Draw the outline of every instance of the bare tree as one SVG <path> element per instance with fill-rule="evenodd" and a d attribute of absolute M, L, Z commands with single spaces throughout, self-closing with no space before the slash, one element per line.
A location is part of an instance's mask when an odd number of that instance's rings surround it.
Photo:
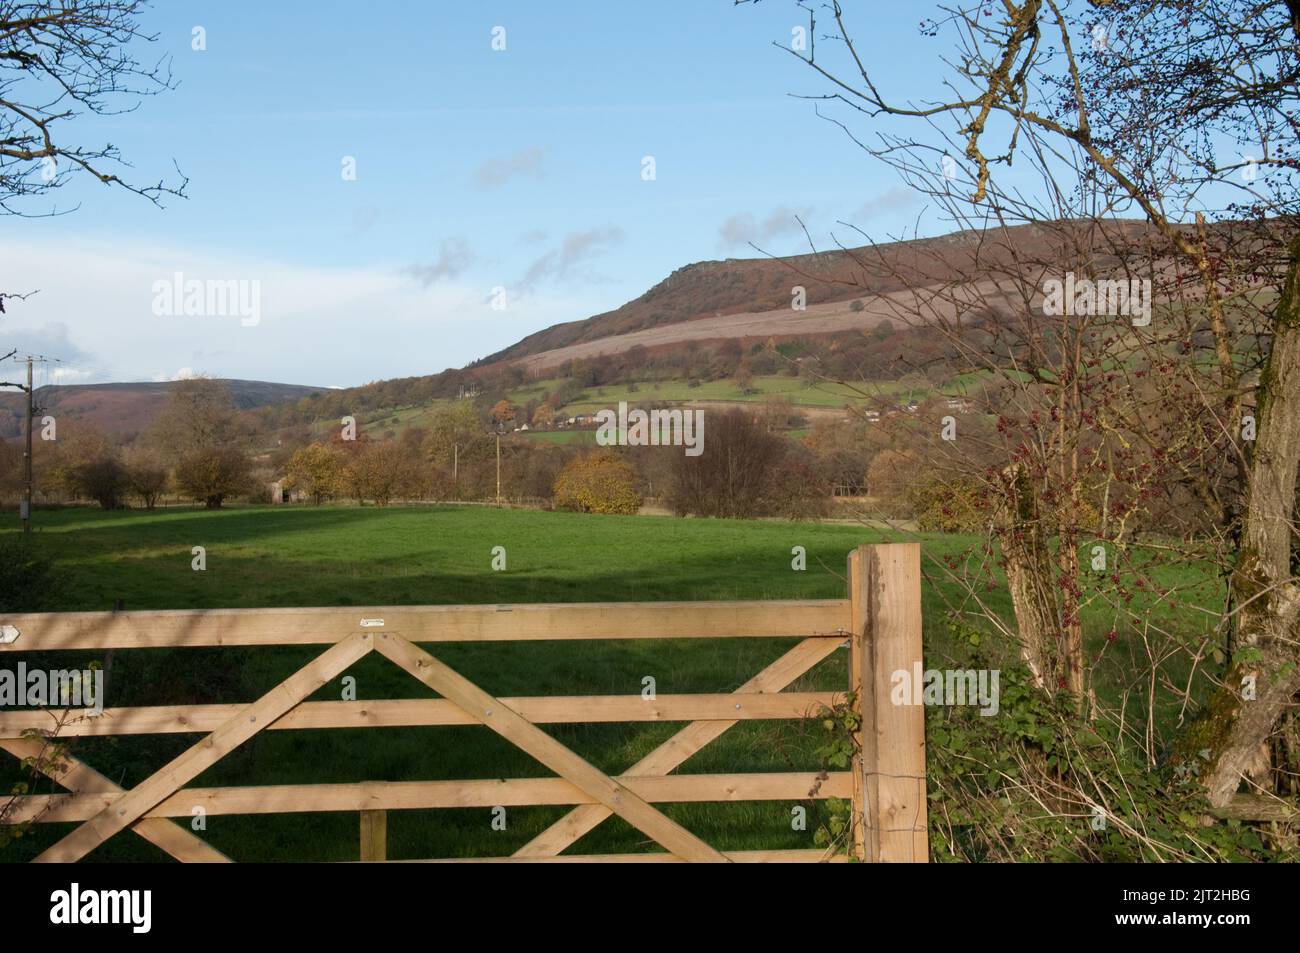
<path fill-rule="evenodd" d="M 943 95 L 922 103 L 891 95 L 860 53 L 839 0 L 816 4 L 801 2 L 816 41 L 807 52 L 790 49 L 830 86 L 811 98 L 861 146 L 879 156 L 927 154 L 969 188 L 968 201 L 999 217 L 1011 188 L 998 195 L 994 170 L 1025 159 L 1043 168 L 1077 169 L 1078 177 L 1042 194 L 1048 202 L 1074 207 L 1094 201 L 1097 216 L 1139 212 L 1164 243 L 1173 277 L 1197 285 L 1195 307 L 1213 342 L 1212 375 L 1200 374 L 1199 356 L 1188 352 L 1176 368 L 1195 394 L 1195 406 L 1231 468 L 1227 484 L 1209 467 L 1193 481 L 1217 502 L 1233 565 L 1223 622 L 1231 637 L 1231 659 L 1186 746 L 1215 806 L 1228 803 L 1300 690 L 1300 595 L 1291 564 L 1297 533 L 1296 480 L 1300 459 L 1300 195 L 1296 188 L 1300 167 L 1300 4 L 1292 0 L 1210 0 L 1193 4 L 1164 0 L 1114 0 L 1077 3 L 1037 0 L 942 7 L 922 32 L 952 37 L 956 55 L 944 60 Z M 1242 302 L 1264 325 L 1244 349 L 1233 305 Z M 1015 493 L 1020 472 L 1012 470 L 1010 499 L 1033 520 L 1036 505 Z M 1216 219 L 1248 222 L 1250 234 L 1210 227 Z M 897 134 L 907 124 L 927 132 Z"/>
<path fill-rule="evenodd" d="M 147 4 L 142 0 L 78 0 L 30 2 L 0 1 L 0 213 L 33 215 L 23 200 L 41 198 L 79 174 L 86 174 L 103 183 L 124 188 L 159 205 L 166 196 L 183 196 L 187 181 L 177 168 L 175 180 L 143 184 L 123 177 L 129 165 L 116 147 L 110 144 L 85 144 L 74 137 L 75 119 L 87 113 L 108 116 L 134 111 L 143 99 L 174 87 L 168 61 L 140 62 L 132 50 L 157 38 L 143 29 L 139 19 Z"/>
<path fill-rule="evenodd" d="M 0 215 L 25 216 L 63 214 L 58 209 L 34 203 L 81 173 L 107 185 L 121 187 L 160 206 L 166 196 L 184 197 L 188 181 L 176 166 L 176 178 L 145 185 L 123 176 L 130 165 L 111 143 L 87 145 L 72 137 L 73 121 L 87 113 L 108 116 L 134 111 L 143 99 L 174 87 L 168 62 L 141 63 L 132 51 L 141 44 L 156 41 L 156 35 L 145 32 L 138 19 L 147 6 L 146 0 L 38 0 L 31 2 L 0 0 Z M 5 313 L 5 300 L 21 300 L 36 292 L 0 289 L 0 314 Z M 0 348 L 0 361 L 14 356 L 17 351 Z M 14 382 L 0 382 L 0 387 L 24 387 Z"/>

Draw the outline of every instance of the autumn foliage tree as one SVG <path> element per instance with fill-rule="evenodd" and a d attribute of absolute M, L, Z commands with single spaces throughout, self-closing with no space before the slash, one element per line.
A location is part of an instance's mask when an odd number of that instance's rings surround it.
<path fill-rule="evenodd" d="M 95 500 L 104 509 L 118 509 L 124 506 L 123 498 L 128 486 L 128 472 L 116 454 L 106 454 L 76 467 L 73 472 L 73 481 L 80 494 Z"/>
<path fill-rule="evenodd" d="M 247 454 L 237 447 L 198 447 L 182 453 L 176 464 L 174 474 L 177 486 L 185 496 L 203 502 L 206 509 L 219 509 L 229 497 L 240 495 L 249 491 L 251 480 L 250 462 Z"/>
<path fill-rule="evenodd" d="M 247 450 L 249 436 L 236 412 L 229 385 L 222 381 L 200 378 L 175 382 L 167 402 L 150 429 L 148 436 L 151 443 L 171 461 L 176 484 L 181 491 L 211 509 L 220 508 L 228 497 L 245 493 L 251 488 L 252 463 Z"/>
<path fill-rule="evenodd" d="M 137 447 L 130 450 L 126 458 L 127 474 L 127 487 L 144 505 L 146 509 L 153 510 L 168 486 L 168 472 L 159 454 L 147 448 Z"/>
<path fill-rule="evenodd" d="M 369 499 L 379 506 L 386 506 L 395 499 L 409 495 L 416 490 L 418 475 L 415 463 L 398 441 L 368 441 L 359 445 L 350 455 L 340 474 L 340 481 L 352 497 L 360 502 Z"/>
<path fill-rule="evenodd" d="M 340 487 L 343 464 L 338 452 L 319 441 L 295 451 L 287 467 L 284 485 L 286 489 L 299 490 L 312 498 L 314 504 L 320 506 L 324 499 L 338 491 Z"/>
<path fill-rule="evenodd" d="M 547 404 L 543 403 L 536 408 L 532 417 L 532 424 L 534 428 L 541 429 L 548 429 L 553 426 L 557 417 L 555 409 Z"/>
<path fill-rule="evenodd" d="M 516 414 L 516 409 L 512 403 L 507 399 L 502 399 L 495 404 L 491 413 L 492 419 L 500 425 L 507 425 L 515 420 Z"/>
<path fill-rule="evenodd" d="M 632 466 L 612 450 L 599 450 L 574 459 L 561 470 L 554 483 L 554 500 L 556 508 L 581 512 L 632 515 L 638 513 L 642 500 L 637 488 L 636 473 Z"/>

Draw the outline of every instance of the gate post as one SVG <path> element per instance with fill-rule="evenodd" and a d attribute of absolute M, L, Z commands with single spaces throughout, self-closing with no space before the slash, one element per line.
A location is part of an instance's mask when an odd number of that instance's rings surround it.
<path fill-rule="evenodd" d="M 870 862 L 926 862 L 928 858 L 928 824 L 925 753 L 924 708 L 918 701 L 923 665 L 922 638 L 920 549 L 919 543 L 863 545 L 849 554 L 848 571 L 852 631 L 850 643 L 850 690 L 855 694 L 861 721 L 858 761 L 853 766 L 853 808 L 855 852 L 858 859 Z M 899 705 L 891 697 L 895 672 L 905 673 L 908 692 Z"/>

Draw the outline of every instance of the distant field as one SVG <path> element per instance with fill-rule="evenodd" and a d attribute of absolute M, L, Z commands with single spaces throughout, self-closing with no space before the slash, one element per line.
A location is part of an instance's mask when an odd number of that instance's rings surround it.
<path fill-rule="evenodd" d="M 751 403 L 757 405 L 768 399 L 778 397 L 813 412 L 882 400 L 897 403 L 921 402 L 941 392 L 935 388 L 893 381 L 878 381 L 850 386 L 824 382 L 809 382 L 797 377 L 771 375 L 754 377 L 750 393 L 743 392 L 733 380 L 707 381 L 693 387 L 685 380 L 645 381 L 634 384 L 615 384 L 581 390 L 557 411 L 562 418 L 615 407 L 623 400 L 632 408 L 657 401 Z M 383 409 L 358 416 L 359 429 L 374 438 L 381 438 L 390 431 L 396 435 L 411 427 L 429 427 L 438 408 L 455 402 L 441 398 L 422 405 Z M 507 398 L 517 406 L 542 399 L 567 381 L 561 377 L 534 381 L 508 392 Z M 986 374 L 973 372 L 955 379 L 941 393 L 951 395 L 971 393 Z M 532 437 L 561 444 L 594 442 L 594 437 L 584 437 L 561 431 L 532 432 Z M 320 440 L 339 425 L 332 420 L 316 424 L 315 435 Z"/>
<path fill-rule="evenodd" d="M 561 418 L 616 407 L 621 400 L 634 407 L 658 401 L 681 403 L 759 404 L 773 398 L 784 398 L 797 408 L 805 408 L 812 416 L 850 405 L 872 405 L 879 400 L 890 404 L 919 403 L 937 396 L 976 396 L 991 374 L 977 369 L 951 378 L 942 388 L 911 381 L 885 380 L 845 384 L 807 380 L 786 375 L 766 375 L 753 378 L 751 391 L 743 392 L 732 379 L 700 382 L 694 388 L 684 379 L 613 384 L 581 390 L 557 411 Z M 419 405 L 386 408 L 356 415 L 360 431 L 378 440 L 390 432 L 395 436 L 410 427 L 430 427 L 437 409 L 457 402 L 450 399 L 436 399 Z M 557 377 L 533 381 L 507 392 L 505 397 L 517 406 L 544 398 L 569 380 Z M 594 438 L 558 431 L 532 432 L 533 437 L 560 444 L 595 442 Z M 336 420 L 317 421 L 312 427 L 315 439 L 325 439 L 340 426 Z M 790 435 L 796 439 L 809 431 L 805 429 Z"/>
<path fill-rule="evenodd" d="M 786 397 L 794 403 L 812 406 L 838 406 L 858 400 L 851 389 L 832 384 L 809 384 L 799 379 L 786 376 L 766 376 L 753 378 L 751 393 L 745 393 L 731 380 L 701 382 L 697 387 L 690 387 L 687 381 L 674 380 L 655 383 L 640 383 L 636 394 L 627 394 L 625 385 L 604 388 L 605 394 L 617 400 L 626 399 L 631 403 L 638 399 L 647 401 L 655 399 L 678 401 L 706 400 L 759 401 L 771 397 Z"/>
<path fill-rule="evenodd" d="M 754 377 L 750 393 L 743 392 L 733 380 L 703 381 L 693 388 L 684 380 L 637 383 L 635 391 L 630 391 L 627 385 L 613 385 L 585 391 L 565 408 L 585 412 L 627 401 L 630 405 L 657 400 L 690 402 L 697 401 L 761 402 L 776 397 L 787 399 L 794 405 L 815 408 L 841 407 L 884 396 L 920 401 L 935 392 L 930 387 L 910 387 L 895 381 L 879 382 L 849 386 L 826 382 L 809 382 L 790 376 Z"/>
<path fill-rule="evenodd" d="M 120 598 L 128 609 L 662 600 L 842 598 L 846 553 L 859 544 L 900 538 L 890 532 L 849 525 L 604 516 L 476 508 L 324 507 L 107 513 L 88 509 L 38 513 L 36 541 L 57 559 L 64 575 L 58 609 L 107 610 Z M 507 695 L 639 692 L 643 675 L 655 675 L 660 692 L 730 691 L 788 648 L 786 640 L 755 640 L 431 645 L 430 650 L 491 692 Z M 404 729 L 262 734 L 193 783 L 197 785 L 540 776 L 545 770 L 483 728 Z M 114 663 L 109 705 L 250 701 L 320 652 L 310 648 L 118 651 Z M 564 813 L 558 808 L 511 808 L 506 832 L 493 832 L 485 810 L 392 812 L 389 835 L 390 857 L 405 858 L 510 853 Z M 349 814 L 209 818 L 206 838 L 238 860 L 345 860 L 357 857 L 357 815 Z M 669 805 L 666 812 L 722 848 L 810 847 L 819 809 L 810 809 L 808 832 L 790 831 L 788 803 Z M 802 722 L 743 723 L 684 766 L 686 771 L 815 770 L 814 743 Z M 672 734 L 676 724 L 556 726 L 554 735 L 605 770 L 620 771 Z M 78 740 L 75 753 L 122 784 L 134 784 L 194 741 L 194 735 Z M 430 693 L 381 658 L 369 657 L 352 669 L 360 698 L 423 697 Z M 927 663 L 941 667 L 961 653 L 943 624 L 943 590 L 927 581 L 924 592 Z M 577 844 L 580 853 L 645 850 L 644 837 L 620 822 L 608 821 Z M 44 824 L 0 855 L 0 860 L 32 857 L 69 828 Z M 158 859 L 154 848 L 125 834 L 96 851 L 90 859 Z M 809 673 L 796 687 L 839 689 L 848 678 L 842 654 Z M 929 556 L 954 555 L 977 541 L 972 536 L 919 536 Z M 1111 622 L 1099 615 L 1088 618 L 1090 642 L 1098 645 Z M 808 571 L 792 571 L 790 550 L 797 544 L 807 549 Z M 491 548 L 506 547 L 508 570 L 491 571 Z M 207 549 L 207 571 L 191 570 L 191 546 Z M 17 780 L 13 759 L 0 759 L 0 785 Z M 1004 588 L 981 595 L 1005 613 Z M 69 667 L 90 661 L 68 652 L 54 655 Z M 313 698 L 339 699 L 338 679 Z"/>
<path fill-rule="evenodd" d="M 564 445 L 596 445 L 596 430 L 557 430 L 551 431 L 535 430 L 529 432 L 528 437 L 533 440 Z"/>

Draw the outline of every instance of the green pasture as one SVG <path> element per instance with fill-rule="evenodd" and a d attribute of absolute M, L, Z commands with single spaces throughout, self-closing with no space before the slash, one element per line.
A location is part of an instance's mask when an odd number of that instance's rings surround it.
<path fill-rule="evenodd" d="M 941 564 L 980 546 L 976 537 L 937 534 L 914 536 L 852 525 L 604 516 L 482 508 L 337 507 L 108 512 L 86 509 L 37 512 L 33 542 L 56 561 L 59 582 L 48 609 L 108 610 L 120 600 L 127 609 L 434 604 L 843 598 L 848 551 L 864 543 L 918 538 L 927 557 L 924 599 L 927 666 L 959 665 L 970 647 L 945 626 L 945 610 L 964 598 L 944 581 Z M 659 693 L 732 691 L 794 644 L 787 639 L 426 645 L 436 655 L 495 695 L 640 693 L 644 676 L 654 676 Z M 193 781 L 195 786 L 546 776 L 545 769 L 483 727 L 266 732 Z M 321 652 L 320 647 L 139 650 L 114 652 L 108 706 L 250 702 Z M 392 812 L 388 851 L 393 859 L 511 853 L 565 813 L 565 808 L 510 808 L 505 831 L 493 831 L 487 809 Z M 204 838 L 239 861 L 356 859 L 356 813 L 208 817 Z M 821 805 L 810 801 L 808 830 L 791 829 L 791 803 L 666 805 L 666 813 L 722 849 L 810 848 Z M 682 766 L 684 772 L 819 770 L 809 722 L 743 722 Z M 75 740 L 72 751 L 123 786 L 132 786 L 199 739 L 194 734 Z M 547 727 L 549 732 L 606 771 L 622 771 L 682 726 L 673 723 Z M 359 699 L 429 697 L 432 693 L 380 656 L 370 656 L 352 668 Z M 1116 624 L 1106 611 L 1093 610 L 1086 618 L 1090 647 L 1109 653 L 1107 696 L 1144 689 L 1125 683 L 1125 653 L 1140 653 L 1125 630 L 1114 644 L 1105 635 Z M 642 833 L 611 819 L 583 838 L 573 850 L 602 853 L 651 849 Z M 1213 584 L 1197 566 L 1158 569 L 1162 585 L 1180 587 L 1180 599 L 1213 605 Z M 122 833 L 91 855 L 94 860 L 162 859 L 163 855 L 138 837 Z M 0 859 L 25 860 L 71 829 L 66 824 L 41 825 L 0 853 Z M 847 681 L 844 653 L 838 653 L 795 684 L 795 689 L 842 689 Z M 6 657 L 3 662 L 81 667 L 104 654 L 74 652 Z M 1004 615 L 1009 609 L 1005 590 L 1000 585 L 979 597 Z M 21 779 L 15 760 L 0 758 L 0 785 Z M 1013 657 L 991 637 L 981 648 L 985 658 Z M 312 698 L 340 699 L 343 683 L 337 678 Z M 1165 601 L 1152 614 L 1173 623 L 1184 618 Z M 794 546 L 807 549 L 807 571 L 790 567 Z M 195 545 L 206 548 L 207 570 L 191 569 Z M 492 570 L 492 549 L 505 547 L 508 568 Z"/>

